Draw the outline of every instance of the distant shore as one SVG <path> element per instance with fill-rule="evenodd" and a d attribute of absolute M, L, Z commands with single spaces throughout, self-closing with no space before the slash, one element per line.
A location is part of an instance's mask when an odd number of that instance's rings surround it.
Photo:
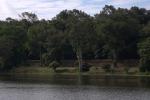
<path fill-rule="evenodd" d="M 123 69 L 122 71 L 120 67 L 118 71 L 118 69 L 112 73 L 113 72 L 106 72 L 102 69 L 100 68 L 98 69 L 94 67 L 90 68 L 90 71 L 86 72 L 82 72 L 80 73 L 78 72 L 78 68 L 76 67 L 61 67 L 56 70 L 56 72 L 54 72 L 51 68 L 47 67 L 17 67 L 19 68 L 15 68 L 7 72 L 4 72 L 0 73 L 2 75 L 80 75 L 78 74 L 82 75 L 95 76 L 129 76 L 133 77 L 131 76 L 136 77 L 150 77 L 150 73 L 142 73 L 138 71 L 138 68 L 131 68 L 129 72 L 127 74 Z"/>

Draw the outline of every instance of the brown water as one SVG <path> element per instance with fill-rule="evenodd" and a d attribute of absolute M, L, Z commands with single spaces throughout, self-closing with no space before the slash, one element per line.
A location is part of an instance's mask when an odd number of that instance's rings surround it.
<path fill-rule="evenodd" d="M 69 75 L 71 76 L 65 75 L 55 75 L 51 76 L 45 75 L 46 76 L 26 75 L 1 75 L 0 78 L 0 100 L 150 100 L 150 78 L 148 77 L 134 77 L 104 76 L 77 76 Z"/>

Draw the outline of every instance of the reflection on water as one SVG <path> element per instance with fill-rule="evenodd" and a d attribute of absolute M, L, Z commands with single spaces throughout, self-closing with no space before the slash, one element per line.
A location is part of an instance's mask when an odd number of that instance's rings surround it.
<path fill-rule="evenodd" d="M 150 84 L 150 78 L 148 77 L 133 77 L 113 76 L 90 76 L 86 75 L 82 76 L 66 75 L 54 75 L 46 76 L 48 75 L 43 76 L 29 75 L 1 75 L 0 78 L 0 100 L 149 100 L 150 96 L 150 88 L 149 90 Z"/>
<path fill-rule="evenodd" d="M 41 83 L 43 84 L 60 85 L 84 85 L 99 86 L 120 87 L 146 87 L 146 88 L 150 87 L 150 77 L 146 77 L 130 76 L 105 76 L 91 75 L 93 76 L 87 75 L 44 75 L 46 76 L 40 75 L 42 76 L 38 75 L 39 76 L 35 75 L 1 75 L 0 78 L 1 81 L 9 82 L 13 82 L 18 83 L 16 82 L 25 83 L 30 83 L 37 84 Z"/>

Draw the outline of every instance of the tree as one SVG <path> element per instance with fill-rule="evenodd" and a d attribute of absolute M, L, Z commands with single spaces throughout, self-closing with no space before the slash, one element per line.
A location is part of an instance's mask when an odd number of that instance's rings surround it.
<path fill-rule="evenodd" d="M 29 56 L 33 59 L 40 59 L 41 64 L 42 66 L 42 55 L 44 51 L 45 47 L 46 40 L 48 33 L 48 31 L 47 24 L 39 23 L 34 25 L 33 25 L 28 29 L 28 33 L 27 34 L 28 38 L 27 47 L 29 51 Z"/>
<path fill-rule="evenodd" d="M 0 37 L 0 68 L 1 70 L 6 69 L 10 69 L 8 68 L 13 66 L 12 65 L 11 59 L 13 55 L 13 41 L 3 36 L 4 37 Z"/>
<path fill-rule="evenodd" d="M 0 29 L 0 46 L 1 44 L 0 51 L 1 51 L 0 54 L 2 66 L 2 68 L 6 69 L 11 68 L 18 65 L 19 64 L 26 59 L 23 58 L 25 58 L 24 43 L 25 43 L 26 35 L 23 28 L 19 26 L 15 26 L 4 24 L 6 25 L 0 26 L 1 31 Z"/>
<path fill-rule="evenodd" d="M 137 51 L 139 51 L 140 59 L 140 67 L 141 71 L 150 71 L 150 23 L 148 24 L 142 29 L 140 41 L 138 45 L 139 46 L 139 50 Z"/>
<path fill-rule="evenodd" d="M 146 25 L 150 19 L 150 11 L 145 9 L 146 8 L 141 8 L 137 7 L 133 6 L 135 7 L 131 7 L 131 9 L 129 11 L 130 16 L 134 18 L 135 19 L 136 19 L 141 23 L 139 24 Z"/>
<path fill-rule="evenodd" d="M 147 38 L 143 41 L 139 43 L 139 51 L 140 59 L 140 63 L 141 71 L 150 71 L 150 37 Z"/>
<path fill-rule="evenodd" d="M 32 23 L 38 21 L 38 18 L 36 14 L 27 12 L 24 12 L 20 15 L 18 16 L 23 20 L 24 20 L 28 21 Z"/>
<path fill-rule="evenodd" d="M 86 47 L 90 47 L 90 46 L 94 39 L 93 36 L 95 35 L 93 22 L 92 18 L 85 13 L 81 11 L 75 10 L 69 12 L 73 13 L 72 14 L 73 17 L 72 21 L 73 19 L 72 23 L 73 22 L 68 35 L 69 37 L 70 42 L 73 48 L 76 53 L 77 58 L 78 60 L 79 66 L 79 70 L 82 71 L 83 59 L 83 53 L 86 49 Z"/>
<path fill-rule="evenodd" d="M 83 52 L 85 52 L 87 48 L 87 47 L 91 47 L 92 43 L 94 40 L 93 36 L 94 36 L 93 24 L 88 21 L 90 20 L 87 20 L 83 21 L 79 21 L 73 26 L 72 27 L 71 31 L 70 29 L 69 37 L 71 44 L 73 48 L 76 53 L 77 59 L 78 59 L 79 67 L 80 71 L 82 71 L 83 59 Z"/>
<path fill-rule="evenodd" d="M 24 12 L 20 14 L 19 17 L 21 18 L 20 22 L 21 26 L 25 27 L 23 28 L 26 29 L 28 32 L 29 27 L 37 23 L 39 23 L 39 20 L 36 14 L 27 12 Z M 42 21 L 41 20 L 41 22 L 42 22 Z"/>
<path fill-rule="evenodd" d="M 87 48 L 85 47 L 90 47 L 90 43 L 94 41 L 90 41 L 95 39 L 92 38 L 95 36 L 93 19 L 89 15 L 84 12 L 83 12 L 75 9 L 73 10 L 65 10 L 63 11 L 59 14 L 52 20 L 56 23 L 58 23 L 54 25 L 56 25 L 56 29 L 60 30 L 60 32 L 64 33 L 66 38 L 70 43 L 75 53 L 78 60 L 79 65 L 79 69 L 81 72 L 83 60 L 83 53 Z"/>
<path fill-rule="evenodd" d="M 47 57 L 47 62 L 50 63 L 54 61 L 59 62 L 60 62 L 62 55 L 61 56 L 62 52 L 62 47 L 64 43 L 64 34 L 59 31 L 54 28 L 56 27 L 51 26 L 50 25 L 49 30 L 46 40 L 46 46 L 45 44 L 46 48 L 46 52 L 45 53 Z"/>
<path fill-rule="evenodd" d="M 104 48 L 104 49 L 109 51 L 109 52 L 112 57 L 113 64 L 112 65 L 112 69 L 117 66 L 118 59 L 119 55 L 119 53 L 125 49 L 130 47 L 131 49 L 131 46 L 136 44 L 137 43 L 138 33 L 138 28 L 139 26 L 138 21 L 137 21 L 126 15 L 128 11 L 125 10 L 127 9 L 119 9 L 121 8 L 115 9 L 114 7 L 110 6 L 105 6 L 102 12 L 98 15 L 96 15 L 97 20 L 97 32 L 100 38 L 103 39 L 104 43 L 105 43 Z"/>
<path fill-rule="evenodd" d="M 140 33 L 141 39 L 146 39 L 144 38 L 150 37 L 150 22 L 146 25 L 145 26 L 142 30 L 141 35 Z"/>
<path fill-rule="evenodd" d="M 36 14 L 28 12 L 23 12 L 20 16 L 21 20 L 13 19 L 9 17 L 4 21 L 0 21 L 0 56 L 2 68 L 8 68 L 8 66 L 11 68 L 18 65 L 27 59 L 36 60 L 40 60 L 42 65 L 44 59 L 44 65 L 47 59 L 48 64 L 54 61 L 61 62 L 61 60 L 69 59 L 77 59 L 79 64 L 80 71 L 82 71 L 82 68 L 86 59 L 90 59 L 99 58 L 111 58 L 113 62 L 112 64 L 112 68 L 116 67 L 119 59 L 133 59 L 141 57 L 141 65 L 145 65 L 145 61 L 147 65 L 149 53 L 148 44 L 149 46 L 150 28 L 150 22 L 149 24 L 150 16 L 150 11 L 143 8 L 133 7 L 129 9 L 121 8 L 114 8 L 116 7 L 106 5 L 100 13 L 92 17 L 84 12 L 76 9 L 72 10 L 64 10 L 57 15 L 51 20 L 44 20 L 46 19 L 39 20 Z M 139 40 L 139 56 L 137 53 L 137 43 Z"/>

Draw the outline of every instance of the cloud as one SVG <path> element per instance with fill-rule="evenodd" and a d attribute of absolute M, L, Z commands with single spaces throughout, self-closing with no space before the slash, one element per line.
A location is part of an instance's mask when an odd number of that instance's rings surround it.
<path fill-rule="evenodd" d="M 112 0 L 112 3 L 115 4 L 119 4 L 120 5 L 130 3 L 134 2 L 134 0 Z"/>
<path fill-rule="evenodd" d="M 0 18 L 4 18 L 8 16 L 15 16 L 15 12 L 16 14 L 15 9 L 13 9 L 11 5 L 6 1 L 8 0 L 1 0 L 0 3 Z"/>
<path fill-rule="evenodd" d="M 21 13 L 26 11 L 31 12 L 38 14 L 39 17 L 41 18 L 45 18 L 49 19 L 53 17 L 62 10 L 67 9 L 72 9 L 76 8 L 81 4 L 81 0 L 3 0 L 1 1 L 0 2 L 0 6 L 2 6 L 2 12 L 0 12 L 0 19 L 2 19 L 6 17 L 6 16 L 8 17 L 10 16 L 15 17 L 13 16 L 17 17 L 17 15 Z"/>
<path fill-rule="evenodd" d="M 70 9 L 68 10 L 75 9 L 79 9 L 84 11 L 89 14 L 94 15 L 94 14 L 99 12 L 103 6 L 107 4 L 109 5 L 113 5 L 117 7 L 121 6 L 122 7 L 129 7 L 134 5 L 132 4 L 138 5 L 138 4 L 143 7 L 147 7 L 149 8 L 148 4 L 150 4 L 150 1 L 148 0 L 0 0 L 0 19 L 4 19 L 7 17 L 9 17 L 18 18 L 18 14 L 19 14 L 26 11 L 35 13 L 40 17 L 38 18 L 43 18 L 50 19 L 55 16 L 61 11 L 65 9 Z M 145 2 L 147 4 L 144 4 Z M 142 2 L 143 4 L 141 4 Z"/>
<path fill-rule="evenodd" d="M 148 0 L 111 0 L 110 4 L 118 6 L 128 7 L 135 6 L 141 6 L 143 2 L 144 4 L 145 2 L 150 4 L 150 1 Z"/>

